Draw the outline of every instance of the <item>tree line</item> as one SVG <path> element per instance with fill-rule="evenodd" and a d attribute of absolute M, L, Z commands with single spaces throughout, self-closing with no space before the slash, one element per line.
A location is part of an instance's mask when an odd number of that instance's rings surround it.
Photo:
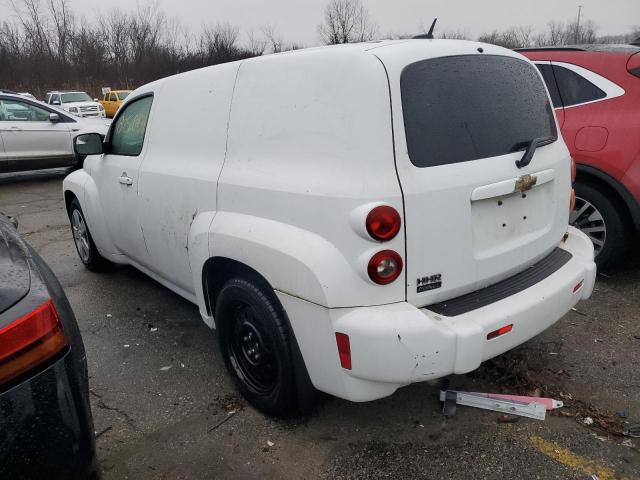
<path fill-rule="evenodd" d="M 11 15 L 0 23 L 0 89 L 28 91 L 40 98 L 50 89 L 82 89 L 96 96 L 102 87 L 133 88 L 165 76 L 198 68 L 270 53 L 301 48 L 301 44 L 285 41 L 273 26 L 265 25 L 258 30 L 241 33 L 239 28 L 225 22 L 204 26 L 198 33 L 187 30 L 177 19 L 166 16 L 155 1 L 139 5 L 132 11 L 113 9 L 89 22 L 71 10 L 69 0 L 9 0 Z M 597 36 L 597 24 L 587 19 L 580 23 L 551 21 L 544 32 L 536 32 L 532 26 L 519 26 L 500 31 L 496 30 L 480 35 L 477 40 L 511 48 L 586 43 L 626 43 L 640 36 L 640 26 L 616 36 Z M 427 29 L 423 27 L 410 34 L 380 34 L 380 28 L 360 0 L 330 0 L 317 27 L 319 42 L 326 44 L 348 43 L 387 38 L 406 38 Z M 442 32 L 435 36 L 443 38 L 471 39 L 464 30 Z"/>

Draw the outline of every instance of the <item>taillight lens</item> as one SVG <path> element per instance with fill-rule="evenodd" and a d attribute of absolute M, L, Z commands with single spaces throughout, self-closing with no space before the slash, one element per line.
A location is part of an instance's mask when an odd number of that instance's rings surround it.
<path fill-rule="evenodd" d="M 390 250 L 384 250 L 375 254 L 370 260 L 368 266 L 368 274 L 371 280 L 376 283 L 381 285 L 385 285 L 390 283 L 397 279 L 402 270 L 403 264 L 402 259 L 397 252 Z"/>
<path fill-rule="evenodd" d="M 381 205 L 371 210 L 367 216 L 366 221 L 366 227 L 369 234 L 372 238 L 381 241 L 387 241 L 393 239 L 399 232 L 401 225 L 401 218 L 398 212 L 393 207 L 386 205 Z"/>
<path fill-rule="evenodd" d="M 52 301 L 48 300 L 44 303 L 26 315 L 18 319 L 0 330 L 0 385 L 16 378 L 50 359 L 67 346 L 67 342 L 58 314 Z"/>
<path fill-rule="evenodd" d="M 576 179 L 577 172 L 577 168 L 575 160 L 572 156 L 571 159 L 571 179 L 572 183 L 574 183 Z"/>

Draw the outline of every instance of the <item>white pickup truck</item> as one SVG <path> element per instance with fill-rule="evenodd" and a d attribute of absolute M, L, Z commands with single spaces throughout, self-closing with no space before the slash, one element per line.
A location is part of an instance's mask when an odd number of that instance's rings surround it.
<path fill-rule="evenodd" d="M 76 137 L 76 152 L 87 157 L 82 168 L 64 180 L 64 195 L 79 256 L 93 270 L 110 263 L 131 264 L 198 306 L 205 323 L 217 329 L 224 358 L 242 393 L 258 408 L 272 415 L 292 411 L 314 388 L 356 402 L 386 397 L 403 385 L 476 369 L 482 362 L 523 343 L 556 322 L 580 300 L 590 297 L 596 276 L 592 244 L 584 234 L 567 225 L 572 198 L 572 161 L 557 128 L 546 88 L 536 68 L 518 53 L 487 44 L 446 40 L 408 40 L 317 48 L 261 57 L 197 70 L 156 81 L 134 91 L 118 112 L 107 135 L 86 134 Z"/>

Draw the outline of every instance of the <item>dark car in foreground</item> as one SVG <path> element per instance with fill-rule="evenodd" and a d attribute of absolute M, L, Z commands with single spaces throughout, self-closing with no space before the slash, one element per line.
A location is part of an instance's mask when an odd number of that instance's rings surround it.
<path fill-rule="evenodd" d="M 0 479 L 20 480 L 25 479 L 100 479 L 95 452 L 94 433 L 88 393 L 88 380 L 85 350 L 73 312 L 59 283 L 47 265 L 20 237 L 11 221 L 0 213 Z"/>

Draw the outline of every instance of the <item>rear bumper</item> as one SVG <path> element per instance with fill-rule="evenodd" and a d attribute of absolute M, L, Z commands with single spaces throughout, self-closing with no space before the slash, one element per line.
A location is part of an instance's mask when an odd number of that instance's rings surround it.
<path fill-rule="evenodd" d="M 567 239 L 559 246 L 572 254 L 572 258 L 558 270 L 534 285 L 518 293 L 478 309 L 453 317 L 439 315 L 426 309 L 419 309 L 405 302 L 381 306 L 344 309 L 327 309 L 316 306 L 306 308 L 300 305 L 301 301 L 284 295 L 279 295 L 289 315 L 311 379 L 317 389 L 354 401 L 366 401 L 390 395 L 399 387 L 414 382 L 429 380 L 455 373 L 465 373 L 475 369 L 484 361 L 522 344 L 552 325 L 566 314 L 575 304 L 591 295 L 595 283 L 596 267 L 593 261 L 593 247 L 586 235 L 571 227 Z M 350 341 L 352 370 L 340 368 L 335 339 L 335 332 L 348 334 Z M 512 323 L 513 327 L 510 332 L 488 341 L 487 334 Z M 294 322 L 296 318 L 308 319 Z"/>

